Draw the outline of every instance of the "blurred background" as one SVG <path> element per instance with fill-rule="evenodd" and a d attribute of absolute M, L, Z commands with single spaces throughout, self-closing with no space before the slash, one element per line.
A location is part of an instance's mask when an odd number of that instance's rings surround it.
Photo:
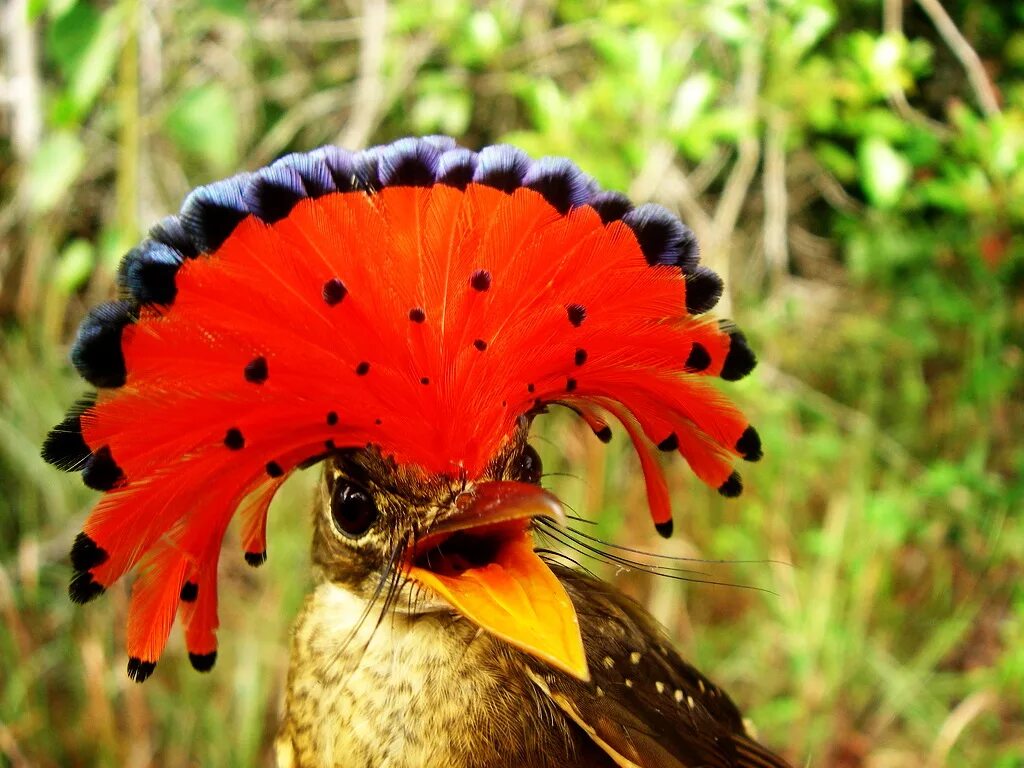
<path fill-rule="evenodd" d="M 663 554 L 698 559 L 669 579 L 583 561 L 640 598 L 669 627 L 687 656 L 730 691 L 766 739 L 800 766 L 1024 766 L 1024 444 L 1024 2 L 955 0 L 648 0 L 532 0 L 486 5 L 471 0 L 342 2 L 210 0 L 5 0 L 0 21 L 0 619 L 0 766 L 269 766 L 292 618 L 307 588 L 309 474 L 289 482 L 271 512 L 271 559 L 259 572 L 225 556 L 220 657 L 212 675 L 194 674 L 176 634 L 154 677 L 142 687 L 127 680 L 123 644 L 125 584 L 83 610 L 66 599 L 69 547 L 96 495 L 37 458 L 44 433 L 86 388 L 65 361 L 69 339 L 86 307 L 111 296 L 119 257 L 194 186 L 329 142 L 355 148 L 412 134 L 449 133 L 471 147 L 507 140 L 535 155 L 566 154 L 606 186 L 675 209 L 700 237 L 706 261 L 724 275 L 729 292 L 721 307 L 745 328 L 762 363 L 750 379 L 731 387 L 763 435 L 766 459 L 746 469 L 746 493 L 725 501 L 673 467 L 677 536 L 663 543 L 650 527 L 636 459 L 621 436 L 605 447 L 572 420 L 551 415 L 538 423 L 551 483 L 606 539 Z"/>

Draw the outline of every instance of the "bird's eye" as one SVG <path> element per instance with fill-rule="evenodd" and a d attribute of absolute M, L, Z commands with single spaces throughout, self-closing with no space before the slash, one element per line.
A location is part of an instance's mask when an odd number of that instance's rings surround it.
<path fill-rule="evenodd" d="M 343 534 L 351 538 L 356 538 L 364 534 L 376 521 L 379 513 L 375 501 L 369 492 L 360 486 L 340 481 L 334 487 L 331 500 L 331 513 L 336 528 Z"/>
<path fill-rule="evenodd" d="M 513 471 L 516 479 L 522 482 L 534 484 L 538 484 L 543 474 L 542 462 L 538 453 L 533 447 L 527 444 L 519 455 L 515 458 L 514 462 Z"/>

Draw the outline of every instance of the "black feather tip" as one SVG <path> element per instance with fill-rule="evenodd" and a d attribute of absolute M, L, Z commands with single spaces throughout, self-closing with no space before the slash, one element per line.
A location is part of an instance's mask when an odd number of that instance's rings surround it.
<path fill-rule="evenodd" d="M 477 155 L 477 165 L 472 181 L 495 188 L 507 193 L 511 193 L 523 185 L 523 181 L 531 165 L 530 159 L 522 150 L 510 145 L 494 145 L 483 148 Z"/>
<path fill-rule="evenodd" d="M 126 369 L 121 344 L 122 333 L 125 326 L 132 321 L 132 306 L 126 301 L 116 301 L 102 304 L 92 309 L 80 324 L 70 355 L 73 365 L 84 379 L 95 386 L 112 388 L 122 386 L 126 379 Z"/>
<path fill-rule="evenodd" d="M 530 166 L 523 179 L 523 185 L 541 194 L 560 214 L 565 215 L 572 208 L 585 204 L 590 200 L 594 184 L 575 164 L 564 158 L 547 157 L 539 160 Z"/>
<path fill-rule="evenodd" d="M 127 254 L 120 264 L 118 279 L 120 286 L 136 301 L 142 304 L 153 304 L 168 305 L 172 304 L 177 295 L 176 275 L 185 257 L 177 250 L 159 241 L 147 240 Z"/>
<path fill-rule="evenodd" d="M 657 445 L 658 449 L 664 452 L 669 452 L 676 451 L 679 446 L 678 438 L 676 433 L 672 432 Z"/>
<path fill-rule="evenodd" d="M 76 571 L 73 575 L 69 584 L 68 591 L 69 597 L 75 604 L 84 604 L 89 602 L 105 592 L 105 587 L 94 580 L 92 574 L 87 571 Z"/>
<path fill-rule="evenodd" d="M 723 294 L 723 283 L 720 277 L 711 269 L 702 265 L 697 265 L 686 277 L 686 305 L 688 313 L 692 315 L 702 314 L 715 307 Z"/>
<path fill-rule="evenodd" d="M 748 344 L 745 336 L 740 330 L 728 330 L 730 338 L 730 346 L 720 373 L 721 378 L 728 381 L 736 381 L 748 375 L 754 368 L 757 362 L 756 357 Z"/>
<path fill-rule="evenodd" d="M 91 451 L 83 438 L 81 428 L 81 411 L 77 406 L 68 413 L 64 420 L 51 429 L 43 444 L 41 454 L 43 459 L 48 463 L 65 471 L 77 471 L 82 469 L 91 455 Z"/>
<path fill-rule="evenodd" d="M 673 532 L 673 522 L 670 518 L 667 522 L 655 523 L 655 528 L 659 535 L 666 539 L 670 538 Z"/>
<path fill-rule="evenodd" d="M 435 183 L 438 165 L 442 152 L 434 143 L 417 139 L 407 138 L 395 142 L 382 149 L 379 160 L 379 176 L 382 186 L 400 186 L 429 187 Z"/>
<path fill-rule="evenodd" d="M 216 662 L 218 652 L 214 651 L 209 653 L 203 654 L 189 653 L 189 659 L 192 666 L 195 670 L 203 673 L 211 671 Z"/>
<path fill-rule="evenodd" d="M 87 459 L 82 470 L 82 478 L 85 485 L 90 488 L 101 491 L 109 491 L 116 487 L 123 485 L 125 480 L 124 473 L 114 460 L 108 446 L 102 446 Z"/>
<path fill-rule="evenodd" d="M 267 559 L 267 552 L 265 550 L 260 552 L 245 552 L 244 555 L 245 562 L 252 567 L 258 567 L 264 564 Z"/>
<path fill-rule="evenodd" d="M 250 176 L 242 192 L 244 207 L 254 215 L 266 222 L 271 224 L 286 218 L 297 204 L 308 197 L 303 179 L 296 169 L 288 164 L 276 163 L 258 171 Z"/>
<path fill-rule="evenodd" d="M 156 662 L 143 661 L 136 657 L 130 657 L 127 666 L 127 672 L 129 677 L 137 683 L 141 683 L 148 679 L 153 673 L 156 666 Z"/>
<path fill-rule="evenodd" d="M 761 459 L 763 455 L 761 441 L 757 432 L 752 426 L 748 426 L 737 441 L 735 445 L 736 450 L 746 461 L 755 462 Z"/>
<path fill-rule="evenodd" d="M 722 485 L 719 486 L 718 491 L 723 497 L 732 498 L 738 497 L 742 493 L 743 487 L 740 476 L 737 472 L 733 472 Z"/>
<path fill-rule="evenodd" d="M 72 548 L 70 557 L 72 565 L 76 571 L 87 571 L 106 562 L 109 558 L 108 552 L 97 544 L 91 537 L 84 532 L 80 532 L 77 536 Z"/>
<path fill-rule="evenodd" d="M 622 220 L 633 230 L 648 265 L 671 265 L 680 267 L 684 272 L 689 272 L 696 268 L 699 255 L 696 237 L 679 219 L 666 209 L 656 204 L 645 204 L 624 215 Z"/>

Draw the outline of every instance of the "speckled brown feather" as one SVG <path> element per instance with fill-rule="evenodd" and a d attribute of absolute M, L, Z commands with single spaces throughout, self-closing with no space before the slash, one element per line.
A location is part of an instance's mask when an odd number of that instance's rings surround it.
<path fill-rule="evenodd" d="M 592 682 L 584 683 L 549 668 L 450 613 L 386 616 L 374 632 L 375 615 L 349 640 L 360 602 L 346 591 L 326 581 L 310 596 L 296 626 L 284 724 L 279 741 L 282 767 L 319 768 L 334 766 L 406 768 L 441 765 L 453 768 L 507 768 L 526 766 L 570 768 L 628 766 L 639 768 L 784 768 L 789 765 L 747 736 L 740 713 L 727 695 L 677 655 L 654 620 L 638 606 L 599 581 L 555 566 L 575 605 L 591 665 Z"/>

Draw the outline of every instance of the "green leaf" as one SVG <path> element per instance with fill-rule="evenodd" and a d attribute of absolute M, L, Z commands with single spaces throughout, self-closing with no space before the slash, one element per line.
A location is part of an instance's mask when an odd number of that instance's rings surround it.
<path fill-rule="evenodd" d="M 184 93 L 168 114 L 165 123 L 167 133 L 183 152 L 201 160 L 214 172 L 227 174 L 238 162 L 238 124 L 234 101 L 226 87 L 217 83 L 211 83 L 194 88 Z"/>
<path fill-rule="evenodd" d="M 714 81 L 708 72 L 698 72 L 687 78 L 679 87 L 676 93 L 669 120 L 669 127 L 673 130 L 684 130 L 690 127 L 693 123 L 705 110 L 714 92 Z"/>
<path fill-rule="evenodd" d="M 100 22 L 100 14 L 90 3 L 75 3 L 65 13 L 61 14 L 47 27 L 45 48 L 47 53 L 64 79 L 68 81 L 72 78 L 97 30 Z"/>
<path fill-rule="evenodd" d="M 892 148 L 883 138 L 871 136 L 861 142 L 859 150 L 859 161 L 861 169 L 862 184 L 869 199 L 873 204 L 881 208 L 890 208 L 898 202 L 905 189 L 910 176 L 911 168 L 909 162 Z"/>
<path fill-rule="evenodd" d="M 32 159 L 28 172 L 29 188 L 29 204 L 32 210 L 41 214 L 52 209 L 76 180 L 85 164 L 85 152 L 81 142 L 75 135 L 69 132 L 60 132 L 51 135 L 45 139 Z"/>
<path fill-rule="evenodd" d="M 64 294 L 72 294 L 82 287 L 89 279 L 95 264 L 95 254 L 93 246 L 88 241 L 77 239 L 71 242 L 60 255 L 56 264 L 53 277 L 55 286 Z"/>
<path fill-rule="evenodd" d="M 69 80 L 67 92 L 79 115 L 84 115 L 92 105 L 103 88 L 109 86 L 113 80 L 113 74 L 122 43 L 122 35 L 123 5 L 119 4 L 106 10 L 103 14 L 81 56 L 77 61 Z"/>

